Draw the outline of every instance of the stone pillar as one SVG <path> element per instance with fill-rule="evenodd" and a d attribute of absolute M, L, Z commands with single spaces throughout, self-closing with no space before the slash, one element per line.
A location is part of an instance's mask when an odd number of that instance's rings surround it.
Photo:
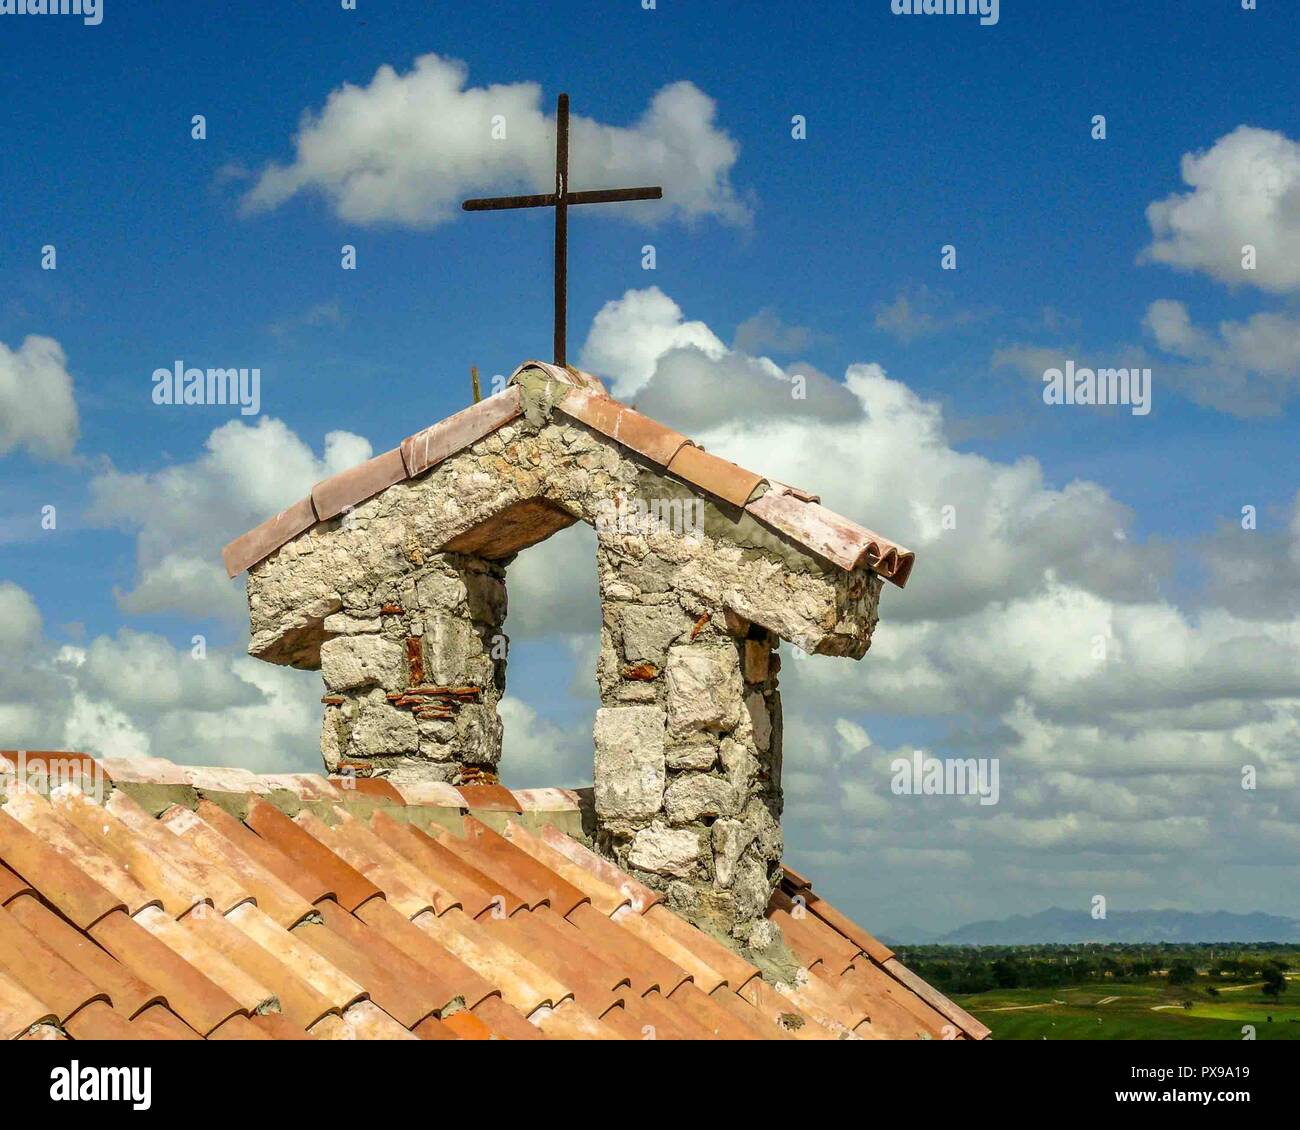
<path fill-rule="evenodd" d="M 595 723 L 595 801 L 598 847 L 643 882 L 663 892 L 671 905 L 689 918 L 761 948 L 768 942 L 762 918 L 779 875 L 782 850 L 780 770 L 781 725 L 775 636 L 722 610 L 687 606 L 665 585 L 660 592 L 652 553 L 633 560 L 601 546 L 603 624 L 598 673 L 602 704 Z"/>
<path fill-rule="evenodd" d="M 323 622 L 328 637 L 321 647 L 321 669 L 326 691 L 321 747 L 327 769 L 369 776 L 380 772 L 396 781 L 436 780 L 457 783 L 494 778 L 501 753 L 501 725 L 496 706 L 504 690 L 507 642 L 502 629 L 507 605 L 502 566 L 479 558 L 448 553 L 436 555 L 417 571 L 384 583 L 372 592 L 347 594 L 344 607 Z"/>

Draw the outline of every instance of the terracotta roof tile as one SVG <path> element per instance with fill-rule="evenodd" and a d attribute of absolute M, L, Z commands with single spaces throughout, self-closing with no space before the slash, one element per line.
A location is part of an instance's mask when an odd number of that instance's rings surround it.
<path fill-rule="evenodd" d="M 691 952 L 722 976 L 734 993 L 753 978 L 760 975 L 760 970 L 734 951 L 672 912 L 662 904 L 657 904 L 645 912 L 645 919 Z"/>
<path fill-rule="evenodd" d="M 86 875 L 104 887 L 133 913 L 148 905 L 161 904 L 158 896 L 144 887 L 102 843 L 87 835 L 68 817 L 68 813 L 30 789 L 11 793 L 3 809 Z M 51 861 L 51 869 L 58 865 Z"/>
<path fill-rule="evenodd" d="M 457 791 L 461 794 L 465 808 L 492 811 L 504 811 L 518 814 L 523 811 L 511 791 L 498 784 L 469 784 L 459 786 Z"/>
<path fill-rule="evenodd" d="M 495 1037 L 493 1030 L 487 1022 L 472 1012 L 461 1011 L 441 1021 L 442 1025 L 458 1039 L 487 1041 Z"/>
<path fill-rule="evenodd" d="M 0 968 L 35 997 L 52 1007 L 58 1020 L 62 1022 L 95 999 L 109 1003 L 110 998 L 86 976 L 24 927 L 19 920 L 4 909 L 0 909 Z"/>
<path fill-rule="evenodd" d="M 253 893 L 239 881 L 223 860 L 211 860 L 146 812 L 125 793 L 116 790 L 102 808 L 122 822 L 138 840 L 147 844 L 155 855 L 165 859 L 190 885 L 223 913 L 254 898 Z"/>
<path fill-rule="evenodd" d="M 203 889 L 179 870 L 169 858 L 160 854 L 151 843 L 143 839 L 111 813 L 79 793 L 69 792 L 58 795 L 52 802 L 53 807 L 99 849 L 116 859 L 123 869 L 137 882 L 175 919 L 207 899 Z"/>
<path fill-rule="evenodd" d="M 787 491 L 770 490 L 744 506 L 747 512 L 842 568 L 849 571 L 865 564 L 901 588 L 905 586 L 912 570 L 915 554 L 816 503 L 808 502 Z"/>
<path fill-rule="evenodd" d="M 530 833 L 519 824 L 512 822 L 507 825 L 504 835 L 510 842 L 529 854 L 541 864 L 566 880 L 583 893 L 602 914 L 611 915 L 621 907 L 632 903 L 630 898 L 558 852 L 542 839 Z"/>
<path fill-rule="evenodd" d="M 265 948 L 223 914 L 188 915 L 183 926 L 257 985 L 267 987 L 268 999 L 273 996 L 283 1012 L 300 1030 L 304 1030 L 338 1007 L 329 997 L 319 992 L 286 961 L 284 952 Z"/>
<path fill-rule="evenodd" d="M 25 878 L 43 897 L 80 928 L 85 929 L 107 914 L 126 905 L 72 861 L 5 812 L 0 812 L 0 858 L 9 869 Z"/>
<path fill-rule="evenodd" d="M 769 919 L 779 926 L 788 943 L 806 966 L 811 966 L 819 961 L 824 962 L 830 971 L 836 975 L 843 974 L 862 950 L 800 907 L 795 907 L 799 912 L 797 916 L 782 909 L 769 911 Z"/>
<path fill-rule="evenodd" d="M 57 1025 L 58 1018 L 54 1009 L 34 996 L 18 982 L 0 969 L 0 1040 L 18 1039 L 35 1026 L 40 1024 Z"/>
<path fill-rule="evenodd" d="M 333 784 L 324 777 L 316 774 L 302 773 L 264 774 L 260 780 L 271 789 L 284 789 L 307 801 L 343 801 L 343 795 Z"/>
<path fill-rule="evenodd" d="M 146 978 L 162 992 L 169 1007 L 200 1035 L 206 1035 L 231 1016 L 243 1011 L 237 1001 L 148 930 L 121 911 L 116 911 L 101 919 L 87 931 L 100 946 L 138 977 Z M 147 908 L 142 914 L 159 913 L 156 908 Z"/>
<path fill-rule="evenodd" d="M 189 919 L 179 922 L 157 908 L 147 908 L 135 916 L 135 921 L 187 963 L 232 997 L 244 1011 L 251 1014 L 277 1003 L 275 991 L 239 966 L 208 941 L 208 935 L 200 929 L 196 929 Z M 218 918 L 218 913 L 206 905 L 189 917 Z"/>
<path fill-rule="evenodd" d="M 916 996 L 945 1016 L 955 1026 L 978 1040 L 986 1038 L 992 1033 L 989 1028 L 935 990 L 894 957 L 881 966 L 889 974 L 908 988 Z"/>
<path fill-rule="evenodd" d="M 569 920 L 589 937 L 593 946 L 610 954 L 613 961 L 630 976 L 633 991 L 641 995 L 656 987 L 666 997 L 681 983 L 690 979 L 690 974 L 629 930 L 601 914 L 587 903 L 577 907 L 569 916 Z"/>
<path fill-rule="evenodd" d="M 146 1039 L 187 1040 L 195 1040 L 203 1038 L 163 1004 L 153 1004 L 132 1018 L 131 1023 L 142 1031 Z"/>
<path fill-rule="evenodd" d="M 324 900 L 319 906 L 323 925 L 301 924 L 293 932 L 355 979 L 366 985 L 373 1000 L 408 1029 L 426 1016 L 440 1013 L 457 996 L 451 986 L 438 980 L 434 975 L 332 900 Z"/>
<path fill-rule="evenodd" d="M 97 990 L 106 994 L 116 1008 L 130 1018 L 162 999 L 161 992 L 134 974 L 91 940 L 77 928 L 33 897 L 28 896 L 15 900 L 7 909 L 9 914 L 26 929 L 93 984 Z"/>
<path fill-rule="evenodd" d="M 269 803 L 256 798 L 250 804 L 245 823 L 296 865 L 333 891 L 340 904 L 350 912 L 369 898 L 383 897 L 380 889 L 308 833 L 282 812 Z"/>
<path fill-rule="evenodd" d="M 557 405 L 564 413 L 647 458 L 660 467 L 667 467 L 683 446 L 692 443 L 686 436 L 647 417 L 601 393 L 573 387 Z"/>
<path fill-rule="evenodd" d="M 143 1028 L 132 1024 L 129 1018 L 103 1000 L 93 1002 L 85 1007 L 74 1016 L 63 1021 L 64 1030 L 75 1040 L 132 1041 L 149 1039 Z"/>
<path fill-rule="evenodd" d="M 287 1015 L 273 1012 L 267 1012 L 250 1017 L 250 1023 L 264 1035 L 276 1040 L 311 1040 L 310 1036 Z"/>
<path fill-rule="evenodd" d="M 547 826 L 539 830 L 539 837 L 543 842 L 629 899 L 632 909 L 643 913 L 659 900 L 659 895 L 627 874 L 610 861 L 596 854 L 572 838 L 552 827 Z"/>
<path fill-rule="evenodd" d="M 453 905 L 459 905 L 455 897 L 406 860 L 365 827 L 349 819 L 343 819 L 331 828 L 313 814 L 305 811 L 294 818 L 296 822 L 381 889 L 389 902 L 409 918 L 431 908 L 440 914 Z"/>
<path fill-rule="evenodd" d="M 529 898 L 533 905 L 543 901 L 562 917 L 567 916 L 576 905 L 588 901 L 586 894 L 484 824 L 471 816 L 464 818 L 465 839 L 461 842 L 447 836 L 442 842 L 456 851 L 463 851 L 482 861 L 494 875 L 498 873 L 510 888 Z"/>
<path fill-rule="evenodd" d="M 453 786 L 444 782 L 402 782 L 392 784 L 407 805 L 413 805 L 458 808 L 463 808 L 465 803 L 461 793 Z"/>
<path fill-rule="evenodd" d="M 240 1014 L 232 1017 L 207 1034 L 207 1039 L 220 1041 L 224 1040 L 245 1041 L 267 1040 L 272 1038 L 255 1027 L 247 1016 Z"/>
<path fill-rule="evenodd" d="M 568 1001 L 557 1007 L 540 1009 L 534 1021 L 549 1038 L 567 1040 L 622 1040 L 621 1036 L 612 1028 L 604 1024 L 576 1001 Z"/>
<path fill-rule="evenodd" d="M 412 1031 L 414 1035 L 425 1040 L 446 1040 L 453 1041 L 461 1038 L 453 1030 L 436 1017 L 425 1017 Z"/>
<path fill-rule="evenodd" d="M 30 789 L 12 789 L 0 820 L 0 1019 L 18 1038 L 149 1039 L 549 1038 L 776 1039 L 984 1038 L 987 1030 L 900 965 L 890 952 L 819 897 L 804 877 L 787 872 L 770 913 L 807 967 L 792 985 L 773 986 L 725 943 L 682 920 L 650 890 L 545 820 L 547 811 L 572 813 L 578 797 L 560 789 L 538 804 L 508 793 L 507 816 L 526 806 L 530 816 L 504 820 L 504 836 L 471 815 L 461 818 L 463 837 L 437 828 L 433 837 L 405 820 L 426 820 L 428 813 L 396 802 L 379 781 L 370 798 L 351 796 L 315 776 L 259 777 L 241 770 L 166 767 L 130 761 L 120 779 L 222 793 L 224 808 L 181 789 L 196 811 L 173 805 L 156 818 L 126 793 L 110 792 L 103 806 L 71 786 L 55 788 L 53 804 Z M 428 790 L 457 814 L 497 791 Z M 98 773 L 85 758 L 73 759 L 87 781 Z"/>
<path fill-rule="evenodd" d="M 429 934 L 404 916 L 384 900 L 372 900 L 358 909 L 357 916 L 379 936 L 424 968 L 434 980 L 445 988 L 448 1003 L 460 997 L 466 1007 L 474 1007 L 493 995 L 499 995 L 498 989 L 448 949 L 438 945 Z"/>
<path fill-rule="evenodd" d="M 268 839 L 264 838 L 215 804 L 205 800 L 199 803 L 196 813 L 207 825 L 242 850 L 251 858 L 310 904 L 314 904 L 323 898 L 334 897 L 334 891 L 328 882 L 297 863 Z"/>
<path fill-rule="evenodd" d="M 24 880 L 6 867 L 0 864 L 0 908 L 21 895 L 31 893 L 33 888 Z"/>
<path fill-rule="evenodd" d="M 242 847 L 226 838 L 195 812 L 174 805 L 160 816 L 159 824 L 171 833 L 189 844 L 213 866 L 224 868 L 242 888 L 250 892 L 259 907 L 282 926 L 290 927 L 313 912 L 312 905 L 298 893 L 246 852 Z M 257 838 L 250 830 L 247 835 Z"/>
<path fill-rule="evenodd" d="M 596 376 L 570 365 L 561 366 L 548 362 L 537 360 L 528 360 L 519 365 L 509 379 L 512 385 L 527 369 L 538 369 L 551 379 L 602 394 L 606 391 L 603 382 Z"/>
<path fill-rule="evenodd" d="M 485 927 L 456 910 L 440 917 L 427 913 L 413 920 L 414 924 L 431 935 L 440 945 L 449 950 L 488 981 L 500 988 L 504 999 L 528 1017 L 539 1007 L 554 1004 L 570 996 L 571 990 L 509 945 L 492 935 Z"/>
<path fill-rule="evenodd" d="M 358 465 L 336 474 L 316 484 L 310 493 L 317 520 L 324 521 L 335 517 L 408 477 L 401 451 L 395 448 Z"/>
<path fill-rule="evenodd" d="M 681 447 L 667 468 L 670 473 L 738 507 L 744 507 L 766 480 L 761 476 L 692 445 Z"/>
<path fill-rule="evenodd" d="M 718 987 L 727 983 L 725 976 L 711 966 L 689 946 L 677 940 L 648 917 L 636 913 L 628 907 L 623 907 L 612 916 L 612 921 L 631 932 L 639 939 L 686 972 L 705 993 L 711 992 Z"/>
<path fill-rule="evenodd" d="M 542 1040 L 546 1038 L 539 1028 L 532 1024 L 508 1004 L 499 996 L 492 996 L 473 1006 L 473 1012 L 488 1024 L 492 1031 L 509 1040 Z"/>
<path fill-rule="evenodd" d="M 710 1039 L 737 1040 L 749 1040 L 757 1038 L 753 1028 L 746 1024 L 717 1002 L 697 984 L 688 982 L 678 987 L 669 998 L 670 1002 L 682 1008 L 707 1031 Z"/>
<path fill-rule="evenodd" d="M 407 803 L 400 792 L 390 782 L 383 778 L 355 777 L 331 777 L 328 782 L 345 797 L 355 795 L 393 805 L 403 806 Z"/>
<path fill-rule="evenodd" d="M 579 794 L 575 790 L 556 788 L 535 788 L 533 789 L 517 789 L 511 790 L 520 808 L 525 812 L 558 812 L 579 810 L 581 806 Z"/>
<path fill-rule="evenodd" d="M 310 496 L 299 500 L 282 511 L 226 545 L 222 551 L 222 559 L 228 574 L 232 578 L 260 561 L 314 525 L 318 521 Z"/>
<path fill-rule="evenodd" d="M 490 878 L 470 866 L 453 853 L 411 826 L 397 821 L 381 811 L 376 811 L 371 818 L 371 829 L 390 848 L 448 892 L 470 917 L 476 917 L 495 905 L 498 898 L 503 913 L 513 914 L 522 904 L 518 896 L 498 890 Z"/>
<path fill-rule="evenodd" d="M 620 1000 L 617 994 L 619 975 L 589 961 L 586 949 L 562 933 L 549 927 L 530 911 L 509 918 L 487 919 L 483 924 L 487 930 L 519 953 L 528 955 L 529 960 L 571 990 L 576 1000 L 595 1016 L 600 1016 Z M 571 933 L 577 932 L 565 924 Z"/>
<path fill-rule="evenodd" d="M 248 937 L 250 941 L 281 960 L 333 1010 L 341 1012 L 366 995 L 366 987 L 316 949 L 307 944 L 297 933 L 282 926 L 254 907 L 245 905 L 232 912 L 226 920 Z"/>
<path fill-rule="evenodd" d="M 482 438 L 516 417 L 520 410 L 520 396 L 518 387 L 509 387 L 501 392 L 487 398 L 403 440 L 400 450 L 409 477 L 416 477 L 445 459 Z"/>

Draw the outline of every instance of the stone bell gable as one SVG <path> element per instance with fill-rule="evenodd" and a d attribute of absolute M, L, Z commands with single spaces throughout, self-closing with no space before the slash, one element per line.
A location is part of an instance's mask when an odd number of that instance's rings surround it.
<path fill-rule="evenodd" d="M 673 431 L 608 397 L 596 377 L 532 361 L 519 368 L 504 391 L 406 439 L 398 448 L 317 485 L 310 496 L 227 546 L 224 557 L 232 577 L 247 568 L 252 654 L 267 661 L 321 670 L 325 690 L 321 748 L 327 767 L 402 782 L 495 780 L 503 742 L 497 705 L 505 689 L 508 645 L 505 630 L 509 565 L 518 553 L 579 520 L 594 526 L 602 622 L 597 676 L 601 705 L 594 724 L 596 846 L 695 918 L 707 918 L 740 935 L 762 917 L 780 874 L 781 755 L 780 639 L 813 653 L 861 658 L 870 646 L 883 579 L 905 584 L 913 555 L 821 507 L 814 496 L 723 461 Z"/>

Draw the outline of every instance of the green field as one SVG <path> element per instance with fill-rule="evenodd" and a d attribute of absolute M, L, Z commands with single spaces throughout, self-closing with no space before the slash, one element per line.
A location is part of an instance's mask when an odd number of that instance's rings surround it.
<path fill-rule="evenodd" d="M 1275 1002 L 1261 994 L 1259 986 L 1222 984 L 1217 998 L 1200 985 L 1190 988 L 1170 988 L 1163 980 L 1138 983 L 1098 982 L 1064 988 L 997 990 L 953 998 L 992 1030 L 994 1039 L 1217 1040 L 1243 1040 L 1243 1025 L 1255 1026 L 1255 1039 L 1300 1039 L 1300 998 Z M 1286 996 L 1300 997 L 1300 983 L 1292 979 Z M 1191 1009 L 1182 1007 L 1190 999 Z"/>

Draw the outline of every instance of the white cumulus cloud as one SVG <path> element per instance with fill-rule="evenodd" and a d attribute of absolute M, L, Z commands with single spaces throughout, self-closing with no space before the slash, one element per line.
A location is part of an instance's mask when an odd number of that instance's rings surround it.
<path fill-rule="evenodd" d="M 367 86 L 346 83 L 331 93 L 319 113 L 304 112 L 296 138 L 293 162 L 268 165 L 244 200 L 249 211 L 273 208 L 307 189 L 324 194 L 342 219 L 363 224 L 386 222 L 426 228 L 452 219 L 464 198 L 516 191 L 548 192 L 554 190 L 554 119 L 542 109 L 542 87 L 535 81 L 467 87 L 468 70 L 462 62 L 426 53 L 404 74 L 389 65 L 380 66 Z M 729 223 L 745 223 L 750 211 L 729 180 L 740 147 L 716 122 L 716 103 L 693 84 L 682 80 L 659 89 L 638 121 L 629 127 L 605 124 L 576 113 L 570 117 L 570 177 L 575 190 L 662 184 L 664 202 L 624 205 L 610 210 L 651 220 L 673 215 L 686 219 L 713 217 Z"/>

